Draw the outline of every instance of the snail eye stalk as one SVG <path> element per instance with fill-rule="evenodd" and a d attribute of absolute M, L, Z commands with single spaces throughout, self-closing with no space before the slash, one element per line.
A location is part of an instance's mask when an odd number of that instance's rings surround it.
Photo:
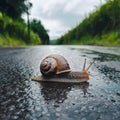
<path fill-rule="evenodd" d="M 86 59 L 85 59 L 83 67 L 83 71 L 85 71 L 86 61 Z"/>
<path fill-rule="evenodd" d="M 86 70 L 87 72 L 89 70 L 92 65 L 95 61 L 95 60 L 91 63 L 90 64 Z"/>

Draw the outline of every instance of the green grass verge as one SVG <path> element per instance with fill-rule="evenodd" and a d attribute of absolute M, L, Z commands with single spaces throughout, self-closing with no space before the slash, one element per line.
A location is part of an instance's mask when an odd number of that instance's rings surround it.
<path fill-rule="evenodd" d="M 23 41 L 22 40 L 10 37 L 8 36 L 10 35 L 4 35 L 4 36 L 0 34 L 0 47 L 8 47 L 9 45 L 9 47 L 22 46 L 26 46 L 26 43 Z"/>
<path fill-rule="evenodd" d="M 1 11 L 0 14 L 0 46 L 18 46 L 33 45 L 40 45 L 41 43 L 41 39 L 38 34 L 34 33 L 31 29 L 30 32 L 30 39 L 28 42 L 28 29 L 27 25 L 24 21 L 20 20 L 15 20 L 4 14 L 3 15 Z"/>
<path fill-rule="evenodd" d="M 120 32 L 116 31 L 118 32 L 113 32 L 106 34 L 102 34 L 101 36 L 97 36 L 93 37 L 87 36 L 82 37 L 80 40 L 74 40 L 69 44 L 80 45 L 91 45 L 106 46 L 120 46 Z"/>

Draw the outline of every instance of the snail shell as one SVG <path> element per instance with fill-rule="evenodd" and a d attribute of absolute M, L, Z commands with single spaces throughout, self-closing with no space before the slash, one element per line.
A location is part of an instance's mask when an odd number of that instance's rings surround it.
<path fill-rule="evenodd" d="M 70 68 L 70 67 L 67 61 L 63 56 L 55 54 L 47 56 L 45 59 L 43 59 L 40 65 L 40 69 L 41 73 L 45 76 L 49 76 L 57 74 L 66 73 L 71 71 Z"/>

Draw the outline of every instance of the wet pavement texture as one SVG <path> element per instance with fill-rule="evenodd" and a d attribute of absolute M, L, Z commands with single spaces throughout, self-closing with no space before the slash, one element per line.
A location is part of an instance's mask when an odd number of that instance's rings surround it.
<path fill-rule="evenodd" d="M 0 120 L 120 120 L 120 48 L 108 47 L 86 46 L 38 46 L 32 47 L 33 46 L 29 47 L 4 48 L 0 48 Z M 90 78 L 88 82 L 80 84 L 56 83 L 40 83 L 33 81 L 31 81 L 31 77 L 36 76 L 41 74 L 39 71 L 39 67 L 41 60 L 49 54 L 58 54 L 63 55 L 67 59 L 70 66 L 73 71 L 81 71 L 86 57 L 88 66 L 91 61 L 96 60 L 90 70 Z"/>

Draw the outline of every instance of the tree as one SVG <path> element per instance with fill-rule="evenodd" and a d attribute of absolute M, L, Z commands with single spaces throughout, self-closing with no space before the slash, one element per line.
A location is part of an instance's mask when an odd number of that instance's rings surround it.
<path fill-rule="evenodd" d="M 27 41 L 29 44 L 30 40 L 30 23 L 29 18 L 30 12 L 29 11 L 32 6 L 32 4 L 27 0 L 26 4 L 27 8 L 26 12 L 27 14 L 27 21 L 28 33 L 28 37 Z"/>
<path fill-rule="evenodd" d="M 30 26 L 33 31 L 38 34 L 42 41 L 42 43 L 43 45 L 48 44 L 49 44 L 49 36 L 47 32 L 47 30 L 45 30 L 45 29 L 41 23 L 40 21 L 34 19 L 30 22 Z"/>
<path fill-rule="evenodd" d="M 0 0 L 0 11 L 13 18 L 14 19 L 20 19 L 22 14 L 27 12 L 28 11 L 28 7 L 27 4 L 24 3 L 28 0 Z M 31 2 L 30 5 L 32 6 Z"/>

